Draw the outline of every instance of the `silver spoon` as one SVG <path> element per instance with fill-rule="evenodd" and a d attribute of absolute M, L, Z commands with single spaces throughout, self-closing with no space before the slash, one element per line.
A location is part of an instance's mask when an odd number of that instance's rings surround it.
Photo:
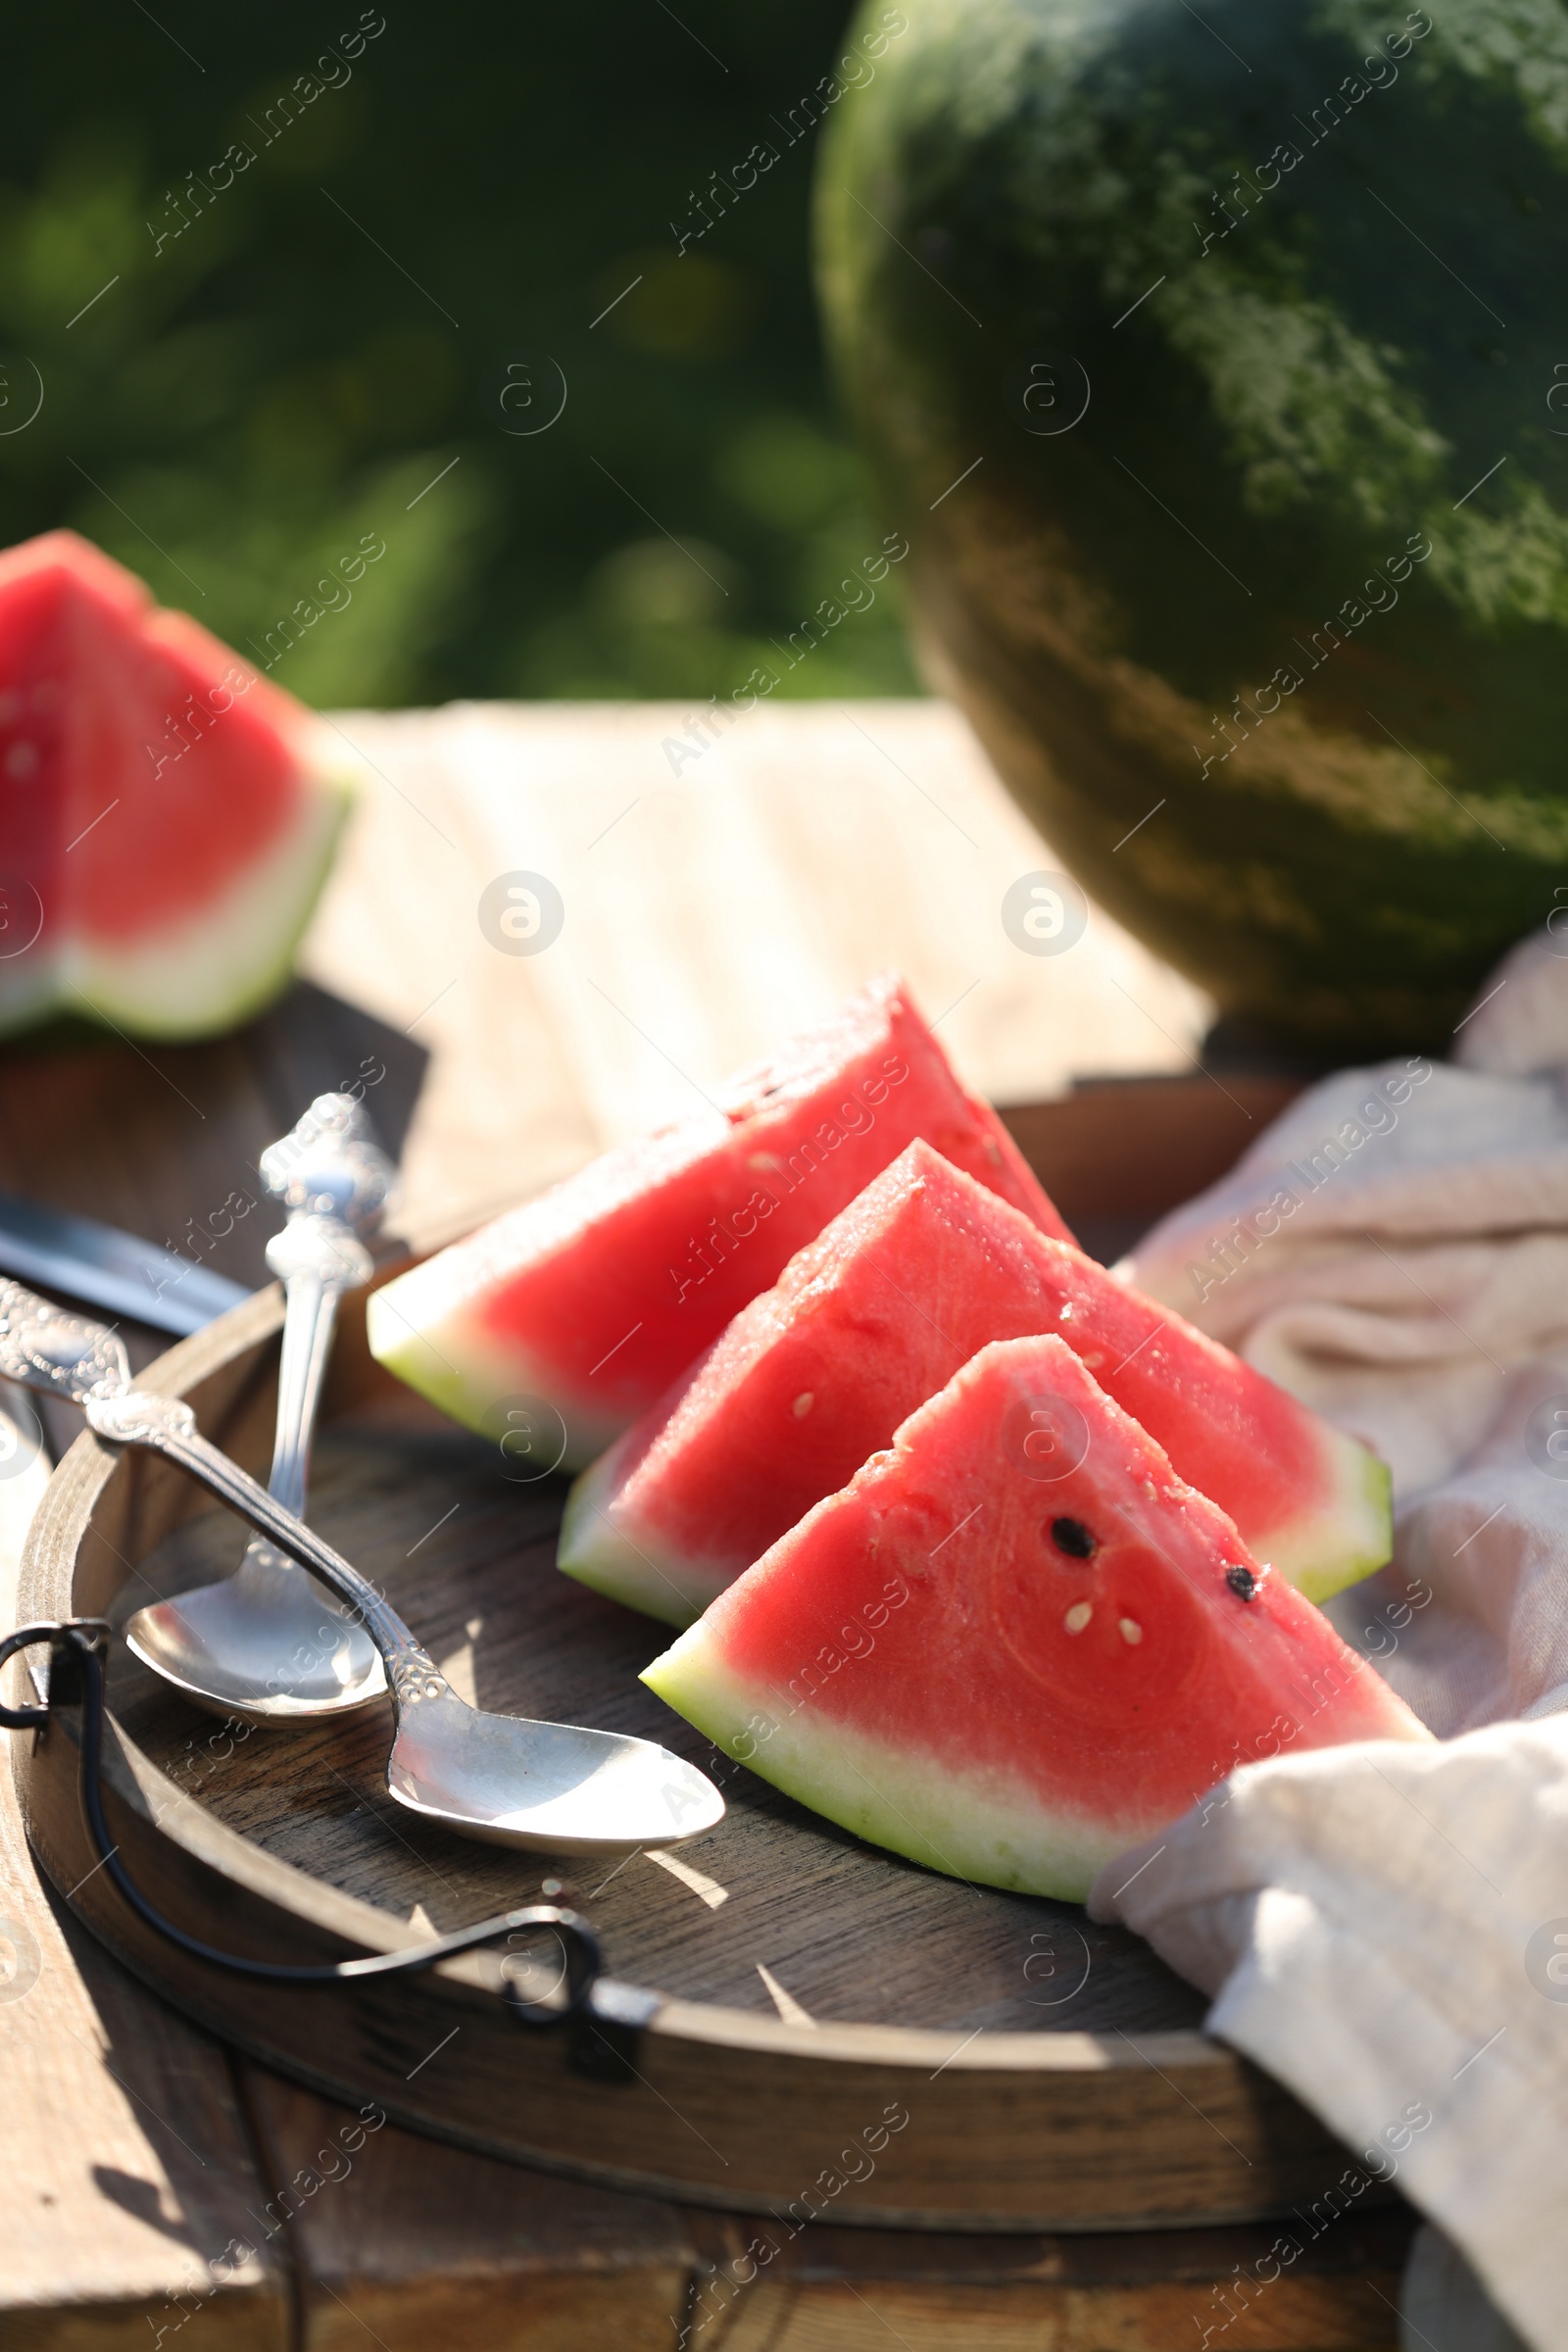
<path fill-rule="evenodd" d="M 132 1387 L 123 1348 L 113 1331 L 44 1302 L 16 1283 L 0 1282 L 0 1375 L 77 1403 L 94 1433 L 111 1444 L 143 1446 L 172 1461 L 324 1584 L 365 1624 L 383 1661 L 398 1728 L 386 1771 L 390 1794 L 408 1809 L 460 1834 L 514 1846 L 603 1857 L 675 1843 L 712 1829 L 724 1815 L 724 1801 L 708 1778 L 673 1753 L 639 1738 L 477 1711 L 460 1697 L 394 1609 L 357 1570 L 196 1430 L 194 1414 L 185 1402 Z"/>
<path fill-rule="evenodd" d="M 135 1613 L 124 1634 L 132 1652 L 202 1707 L 263 1727 L 278 1728 L 357 1711 L 380 1698 L 387 1685 L 374 1642 L 270 1541 L 254 1536 L 237 1572 Z M 263 1153 L 259 1166 L 266 1189 L 288 1209 L 287 1223 L 266 1248 L 269 1267 L 284 1284 L 287 1303 L 280 1357 L 276 1436 L 269 1492 L 296 1517 L 304 1512 L 311 1442 L 339 1299 L 371 1275 L 372 1261 L 364 1240 L 376 1230 L 395 1172 L 360 1104 L 349 1095 L 318 1096 L 292 1132 Z"/>

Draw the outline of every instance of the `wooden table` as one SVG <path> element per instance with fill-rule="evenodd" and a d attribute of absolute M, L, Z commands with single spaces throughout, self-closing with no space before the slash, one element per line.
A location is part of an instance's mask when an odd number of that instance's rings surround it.
<path fill-rule="evenodd" d="M 0 1054 L 0 1186 L 142 1230 L 252 1284 L 264 1279 L 256 1156 L 318 1091 L 366 1076 L 369 1108 L 405 1166 L 404 1226 L 415 1233 L 547 1182 L 617 1135 L 679 1110 L 698 1087 L 887 962 L 903 965 L 971 1079 L 996 1095 L 1062 1208 L 1104 1255 L 1229 1162 L 1292 1091 L 1277 1077 L 1199 1074 L 1192 1058 L 1207 1014 L 1200 997 L 1099 915 L 1067 956 L 1025 956 L 1002 931 L 999 903 L 1011 880 L 1054 864 L 991 780 L 959 721 L 939 705 L 764 710 L 675 775 L 666 748 L 693 714 L 661 707 L 464 710 L 339 722 L 369 762 L 364 808 L 304 954 L 309 980 L 239 1037 L 173 1051 L 58 1033 Z M 755 2278 L 743 2252 L 756 2223 L 578 2185 L 448 2148 L 332 2107 L 199 2034 L 109 1960 L 37 1881 L 5 1777 L 0 1793 L 0 2347 L 235 2346 L 497 2352 L 722 2345 L 725 2352 L 858 2352 L 862 2345 L 1042 2352 L 1150 2352 L 1201 2343 L 1360 2352 L 1390 2344 L 1410 2215 L 1399 2206 L 1346 2222 L 1264 2291 L 1225 2292 L 1267 2261 L 1267 2228 L 1018 2239 L 810 2227 Z M 476 919 L 485 885 L 515 871 L 548 874 L 567 908 L 558 946 L 533 958 L 497 953 Z M 0 1481 L 0 1624 L 10 1625 L 5 1521 L 24 1490 Z"/>

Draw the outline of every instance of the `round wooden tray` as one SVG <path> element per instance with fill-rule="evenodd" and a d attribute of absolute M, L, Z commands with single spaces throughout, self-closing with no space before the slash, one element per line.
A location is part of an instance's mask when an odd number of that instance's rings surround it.
<path fill-rule="evenodd" d="M 34 1851 L 73 1908 L 130 1968 L 186 2013 L 288 2075 L 443 2137 L 565 2173 L 719 2205 L 819 2219 L 974 2230 L 1113 2230 L 1263 2217 L 1316 2194 L 1346 2160 L 1315 2119 L 1270 2080 L 1197 2030 L 1203 2002 L 1129 1935 L 1093 1926 L 1078 1907 L 976 1888 L 907 1864 L 808 1814 L 710 1747 L 636 1680 L 668 1635 L 558 1574 L 553 1553 L 564 1483 L 512 1484 L 499 1450 L 442 1421 L 368 1358 L 363 1294 L 345 1302 L 317 1454 L 310 1515 L 328 1540 L 388 1591 L 459 1689 L 484 1705 L 647 1734 L 689 1755 L 721 1781 L 730 1810 L 717 1832 L 662 1863 L 643 1853 L 608 1872 L 564 1860 L 555 1867 L 600 1929 L 611 1973 L 662 1995 L 620 2082 L 580 2072 L 566 2034 L 522 2029 L 504 2005 L 496 1958 L 480 1953 L 403 1980 L 292 1989 L 238 1978 L 188 1957 L 135 1920 L 94 1861 L 79 1815 L 73 1715 L 11 1742 Z M 391 1731 L 386 1707 L 330 1731 L 237 1734 L 182 1702 L 115 1644 L 105 1765 L 108 1819 L 130 1871 L 156 1903 L 212 1945 L 279 1960 L 318 1960 L 396 1947 L 534 1898 L 548 1862 L 429 1830 L 389 1802 L 381 1776 Z M 35 1522 L 23 1571 L 23 1621 L 130 1610 L 237 1563 L 244 1532 L 168 1465 L 81 1435 L 59 1466 Z M 270 1290 L 161 1357 L 144 1382 L 191 1400 L 204 1431 L 261 1476 L 270 1460 L 281 1299 Z"/>

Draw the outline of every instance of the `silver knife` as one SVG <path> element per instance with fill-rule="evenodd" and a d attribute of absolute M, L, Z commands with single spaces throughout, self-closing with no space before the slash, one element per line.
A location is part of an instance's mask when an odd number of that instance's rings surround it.
<path fill-rule="evenodd" d="M 0 1272 L 63 1293 L 71 1298 L 179 1336 L 188 1336 L 251 1295 L 249 1290 L 187 1258 L 91 1218 L 55 1210 L 0 1193 Z"/>

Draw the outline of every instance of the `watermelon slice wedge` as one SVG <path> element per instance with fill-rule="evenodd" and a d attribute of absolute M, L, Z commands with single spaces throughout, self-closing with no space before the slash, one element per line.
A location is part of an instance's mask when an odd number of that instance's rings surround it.
<path fill-rule="evenodd" d="M 74 534 L 60 530 L 0 554 L 0 1034 L 67 1008 L 147 1036 L 189 1037 L 223 1029 L 257 1007 L 287 982 L 298 938 L 323 880 L 352 792 L 349 774 L 320 722 L 183 614 L 158 610 L 136 577 Z"/>
<path fill-rule="evenodd" d="M 647 1671 L 642 1679 L 710 1739 L 803 1803 L 870 1840 L 951 1876 L 1079 1900 L 1105 1859 L 1156 1834 L 1242 1763 L 1354 1740 L 1428 1740 L 1426 1729 L 1306 1599 L 1255 1563 L 1223 1512 L 1178 1478 L 1162 1449 L 1106 1395 L 1060 1338 L 1046 1336 L 988 1345 L 834 1495 L 816 1505 Z"/>
<path fill-rule="evenodd" d="M 830 1021 L 799 1036 L 720 1089 L 711 1110 L 604 1155 L 576 1175 L 414 1269 L 370 1298 L 369 1346 L 383 1363 L 462 1422 L 493 1436 L 506 1414 L 547 1457 L 573 1467 L 586 1463 L 662 1395 L 746 1302 L 770 1286 L 786 1263 L 918 1135 L 1052 1236 L 1071 1237 L 994 1112 L 964 1091 L 900 980 L 886 975 L 848 1002 Z"/>
<path fill-rule="evenodd" d="M 1255 1369 L 1036 1226 L 917 1140 L 784 1269 L 774 1287 L 745 1307 L 705 1356 L 576 1483 L 564 1523 L 558 1562 L 568 1574 L 652 1615 L 685 1626 L 819 1499 L 846 1485 L 868 1455 L 988 1342 L 1054 1331 L 1168 1453 L 1178 1473 L 1230 1514 L 1252 1553 L 1316 1600 L 1383 1565 L 1392 1551 L 1389 1472 L 1365 1446 L 1325 1424 Z"/>

